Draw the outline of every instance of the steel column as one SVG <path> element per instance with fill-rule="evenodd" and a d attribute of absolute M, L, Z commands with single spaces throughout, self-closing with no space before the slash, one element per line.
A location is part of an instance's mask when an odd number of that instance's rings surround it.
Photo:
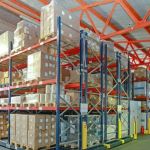
<path fill-rule="evenodd" d="M 103 111 L 104 107 L 104 103 L 102 102 L 104 102 L 103 97 L 103 70 L 104 72 L 103 67 L 104 67 L 103 64 L 103 52 L 104 46 L 103 42 L 101 42 L 100 49 L 100 95 L 101 109 L 101 142 L 104 143 L 104 112 Z"/>
<path fill-rule="evenodd" d="M 56 85 L 56 150 L 60 150 L 60 60 L 61 44 L 61 17 L 58 17 L 57 20 L 57 70 L 56 74 L 57 72 Z"/>

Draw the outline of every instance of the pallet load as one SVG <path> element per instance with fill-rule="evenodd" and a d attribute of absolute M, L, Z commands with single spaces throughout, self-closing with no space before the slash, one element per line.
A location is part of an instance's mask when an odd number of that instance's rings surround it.
<path fill-rule="evenodd" d="M 134 73 L 134 76 L 135 80 L 138 79 L 147 78 L 147 72 L 150 72 L 145 69 L 147 68 L 140 67 L 136 69 Z"/>
<path fill-rule="evenodd" d="M 1 113 L 0 116 L 0 139 L 7 138 L 8 136 L 8 114 L 6 113 Z"/>
<path fill-rule="evenodd" d="M 2 87 L 5 86 L 7 86 L 9 83 L 9 76 L 8 71 L 4 72 L 0 72 L 0 83 Z"/>
<path fill-rule="evenodd" d="M 50 1 L 49 5 L 42 7 L 41 12 L 41 29 L 40 38 L 43 39 L 47 38 L 48 37 L 52 37 L 56 35 L 57 31 L 57 17 L 60 16 L 62 20 L 62 22 L 67 23 L 68 26 L 64 25 L 62 25 L 62 32 L 61 30 L 62 35 L 65 39 L 65 41 L 76 41 L 74 42 L 79 43 L 80 31 L 80 27 L 79 29 L 80 24 L 79 20 L 76 19 L 76 16 L 72 15 L 69 14 L 68 11 L 61 6 L 60 7 L 60 2 L 57 0 L 51 0 L 51 3 Z M 72 28 L 74 29 L 71 29 Z"/>
<path fill-rule="evenodd" d="M 17 22 L 17 27 L 15 31 L 14 32 L 14 43 L 12 53 L 15 52 L 16 52 L 23 49 L 23 48 L 27 48 L 37 43 L 38 43 L 39 39 L 39 27 L 36 25 L 28 21 L 24 20 L 20 21 L 18 24 Z"/>
<path fill-rule="evenodd" d="M 14 147 L 20 147 L 28 149 L 37 150 L 40 148 L 48 149 L 49 147 L 56 144 L 56 130 L 55 126 L 56 122 L 56 117 L 53 115 L 42 115 L 38 114 L 34 115 L 22 114 L 11 114 L 10 117 L 10 140 L 11 140 L 10 142 L 16 146 Z"/>
<path fill-rule="evenodd" d="M 28 56 L 27 67 L 27 80 L 35 80 L 35 79 L 39 80 L 50 79 L 48 80 L 52 79 L 55 79 L 56 75 L 56 58 L 54 57 L 54 53 L 51 51 L 48 53 L 49 52 L 39 51 L 38 52 L 31 54 Z"/>
<path fill-rule="evenodd" d="M 146 83 L 146 81 L 141 81 L 143 82 L 135 82 L 134 85 L 134 95 L 135 97 L 140 96 L 145 96 L 143 97 L 150 96 L 150 83 Z"/>
<path fill-rule="evenodd" d="M 13 43 L 13 33 L 9 31 L 5 32 L 4 33 L 0 35 L 0 44 L 1 48 L 0 57 L 5 57 L 3 56 L 9 55 L 9 53 L 11 46 L 10 47 L 11 43 L 12 41 Z"/>

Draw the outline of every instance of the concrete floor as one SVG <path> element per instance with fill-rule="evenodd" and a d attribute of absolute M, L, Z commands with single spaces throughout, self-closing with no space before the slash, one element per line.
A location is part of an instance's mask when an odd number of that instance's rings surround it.
<path fill-rule="evenodd" d="M 113 150 L 150 150 L 150 135 L 144 135 L 146 136 L 141 137 L 143 136 L 139 136 L 138 139 L 139 140 L 135 140 L 126 144 L 123 145 L 112 149 Z"/>
<path fill-rule="evenodd" d="M 113 150 L 150 150 L 150 135 L 146 135 L 144 136 L 140 136 L 139 135 L 138 140 L 135 140 L 126 144 L 120 146 L 112 149 Z M 1 147 L 0 146 L 0 150 L 8 150 L 8 149 Z"/>

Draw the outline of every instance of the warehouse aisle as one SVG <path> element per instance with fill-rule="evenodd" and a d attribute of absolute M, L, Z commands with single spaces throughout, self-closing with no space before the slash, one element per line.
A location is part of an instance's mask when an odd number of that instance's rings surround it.
<path fill-rule="evenodd" d="M 133 141 L 121 146 L 115 148 L 112 150 L 149 150 L 150 148 L 150 135 L 144 135 L 146 136 L 141 137 L 143 136 L 138 137 L 138 140 Z"/>

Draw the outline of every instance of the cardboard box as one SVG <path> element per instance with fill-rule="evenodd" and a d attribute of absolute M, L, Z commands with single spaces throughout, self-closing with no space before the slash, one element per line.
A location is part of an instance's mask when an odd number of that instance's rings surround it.
<path fill-rule="evenodd" d="M 10 47 L 10 43 L 13 42 L 13 33 L 9 31 L 5 32 L 4 33 L 0 35 L 0 42 L 1 48 L 0 57 L 2 57 L 9 54 Z"/>
<path fill-rule="evenodd" d="M 80 27 L 80 21 L 76 19 L 76 15 L 75 17 L 74 14 L 67 13 L 69 12 L 61 6 L 57 1 L 53 0 L 52 0 L 49 5 L 42 7 L 41 12 L 41 25 L 40 23 L 41 30 L 40 37 L 41 39 L 46 37 L 50 35 L 55 35 L 57 32 L 57 17 L 60 16 L 62 20 L 62 22 L 66 23 L 69 26 L 67 26 L 63 24 L 62 27 L 62 35 L 66 41 L 73 41 L 76 43 L 74 44 L 79 44 L 80 30 L 79 25 Z"/>

